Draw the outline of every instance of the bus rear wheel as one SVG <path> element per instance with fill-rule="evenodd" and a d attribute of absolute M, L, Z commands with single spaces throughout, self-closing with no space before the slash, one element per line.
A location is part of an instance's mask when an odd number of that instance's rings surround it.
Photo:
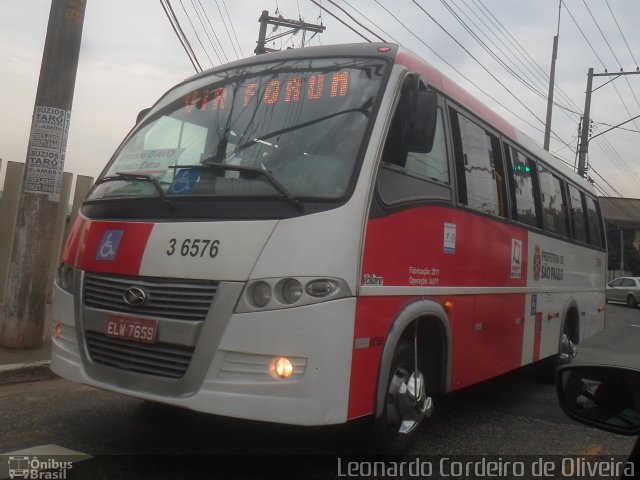
<path fill-rule="evenodd" d="M 427 395 L 424 376 L 416 367 L 413 341 L 403 340 L 397 346 L 393 356 L 389 378 L 387 384 L 383 410 L 381 416 L 375 420 L 375 429 L 377 448 L 380 453 L 392 455 L 406 453 L 408 450 L 421 422 L 433 413 L 434 407 L 432 398 Z"/>

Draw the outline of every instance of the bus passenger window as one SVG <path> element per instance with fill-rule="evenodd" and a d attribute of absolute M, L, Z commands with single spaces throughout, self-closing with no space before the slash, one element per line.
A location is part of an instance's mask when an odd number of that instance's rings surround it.
<path fill-rule="evenodd" d="M 568 185 L 570 205 L 570 214 L 573 230 L 573 234 L 575 239 L 585 243 L 587 242 L 587 224 L 584 205 L 583 202 L 582 194 L 578 189 L 571 185 Z"/>
<path fill-rule="evenodd" d="M 534 181 L 534 177 L 536 173 L 535 163 L 517 150 L 505 144 L 505 156 L 510 178 L 510 190 L 512 218 L 514 221 L 538 228 L 542 228 L 542 218 L 540 214 L 536 199 L 536 189 Z"/>
<path fill-rule="evenodd" d="M 569 231 L 567 210 L 562 191 L 562 184 L 561 180 L 545 168 L 540 166 L 539 170 L 540 186 L 542 194 L 542 199 L 545 229 L 550 232 L 564 236 L 568 236 Z"/>
<path fill-rule="evenodd" d="M 598 206 L 595 199 L 587 195 L 585 195 L 587 214 L 589 229 L 589 240 L 590 244 L 596 247 L 602 247 L 604 243 L 603 241 L 602 224 Z"/>
<path fill-rule="evenodd" d="M 451 119 L 454 141 L 454 149 L 458 179 L 459 202 L 481 212 L 503 217 L 507 217 L 506 187 L 501 153 L 500 140 L 486 130 L 452 109 L 451 110 Z"/>

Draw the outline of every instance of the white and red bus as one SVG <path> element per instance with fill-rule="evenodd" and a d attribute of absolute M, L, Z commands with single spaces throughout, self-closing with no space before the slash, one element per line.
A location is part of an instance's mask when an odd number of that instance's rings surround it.
<path fill-rule="evenodd" d="M 440 396 L 556 354 L 570 355 L 576 343 L 604 328 L 605 236 L 597 198 L 585 180 L 559 166 L 558 161 L 424 61 L 401 47 L 385 44 L 361 44 L 300 49 L 257 56 L 202 72 L 169 90 L 138 122 L 113 156 L 84 203 L 65 246 L 56 284 L 56 323 L 51 369 L 64 378 L 137 397 L 224 416 L 300 425 L 337 424 L 371 415 L 379 448 L 387 453 L 405 450 L 420 424 L 434 409 L 433 394 Z"/>

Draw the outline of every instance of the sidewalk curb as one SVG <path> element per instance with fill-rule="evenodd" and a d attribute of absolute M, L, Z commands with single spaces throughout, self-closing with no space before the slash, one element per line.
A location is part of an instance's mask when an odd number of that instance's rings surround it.
<path fill-rule="evenodd" d="M 58 378 L 50 369 L 50 360 L 43 361 L 4 365 L 0 365 L 0 385 L 5 385 L 14 383 L 31 382 L 44 380 Z"/>

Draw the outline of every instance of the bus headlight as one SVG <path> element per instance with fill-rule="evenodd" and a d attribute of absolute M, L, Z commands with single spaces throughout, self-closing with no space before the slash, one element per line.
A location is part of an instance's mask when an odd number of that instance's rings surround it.
<path fill-rule="evenodd" d="M 262 308 L 266 306 L 271 300 L 272 296 L 272 292 L 271 287 L 268 282 L 263 281 L 259 281 L 252 284 L 251 289 L 251 295 L 250 295 L 252 303 L 258 308 Z"/>
<path fill-rule="evenodd" d="M 236 313 L 244 313 L 262 310 L 274 310 L 308 305 L 341 298 L 353 296 L 348 285 L 344 280 L 333 278 L 301 277 L 287 277 L 283 278 L 274 278 L 256 279 L 247 283 L 235 309 Z"/>
<path fill-rule="evenodd" d="M 292 304 L 298 301 L 302 297 L 303 291 L 301 283 L 297 280 L 292 278 L 288 278 L 280 282 L 279 285 L 280 286 L 279 291 L 282 301 L 287 304 Z"/>
<path fill-rule="evenodd" d="M 73 288 L 73 284 L 74 270 L 71 266 L 63 262 L 59 266 L 56 272 L 56 282 L 60 288 L 68 292 L 72 292 Z"/>

